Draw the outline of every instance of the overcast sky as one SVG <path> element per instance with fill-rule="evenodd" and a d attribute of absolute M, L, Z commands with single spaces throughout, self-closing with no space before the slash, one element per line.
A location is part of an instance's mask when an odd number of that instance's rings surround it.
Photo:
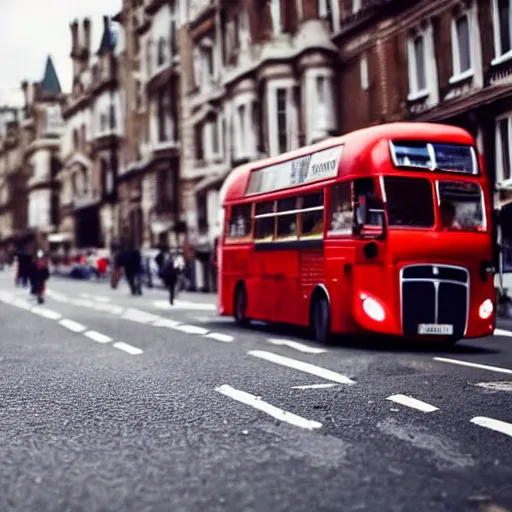
<path fill-rule="evenodd" d="M 100 41 L 102 32 L 102 15 L 115 15 L 121 8 L 122 0 L 0 0 L 0 105 L 6 103 L 11 98 L 16 99 L 12 92 L 18 90 L 22 80 L 37 81 L 41 80 L 47 55 L 51 55 L 63 89 L 68 92 L 71 88 L 72 72 L 71 61 L 69 55 L 71 48 L 71 34 L 69 26 L 73 19 L 88 16 L 92 21 L 92 37 L 93 51 L 96 51 Z"/>

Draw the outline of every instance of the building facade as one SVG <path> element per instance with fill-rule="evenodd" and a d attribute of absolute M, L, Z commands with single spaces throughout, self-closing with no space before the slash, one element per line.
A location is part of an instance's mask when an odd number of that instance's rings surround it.
<path fill-rule="evenodd" d="M 60 177 L 61 187 L 61 213 L 60 236 L 62 240 L 71 240 L 74 248 L 110 247 L 119 235 L 118 211 L 116 206 L 117 194 L 116 186 L 120 143 L 124 136 L 124 103 L 118 75 L 118 62 L 115 52 L 116 42 L 109 17 L 104 16 L 101 43 L 94 55 L 91 50 L 91 21 L 85 18 L 80 24 L 77 20 L 71 24 L 72 43 L 71 56 L 73 71 L 73 86 L 63 111 L 66 127 L 61 142 L 61 151 L 64 167 Z"/>
<path fill-rule="evenodd" d="M 329 7 L 310 0 L 260 2 L 256 1 L 219 1 L 193 5 L 184 2 L 183 45 L 186 49 L 188 66 L 183 62 L 183 100 L 184 116 L 183 162 L 181 180 L 183 198 L 187 213 L 187 223 L 194 245 L 196 260 L 196 283 L 199 288 L 213 289 L 216 277 L 212 274 L 215 241 L 222 231 L 219 193 L 222 182 L 232 168 L 243 163 L 267 156 L 273 156 L 339 133 L 336 85 L 338 81 L 339 60 L 338 49 L 332 41 L 333 28 L 323 20 Z"/>
<path fill-rule="evenodd" d="M 339 4 L 332 2 L 327 21 L 338 28 L 334 30 L 333 40 L 337 45 L 341 61 L 342 76 L 338 91 L 339 101 L 340 130 L 345 132 L 373 124 L 405 119 L 410 120 L 446 123 L 463 127 L 475 136 L 480 151 L 484 154 L 491 179 L 496 206 L 501 207 L 502 227 L 501 232 L 505 247 L 512 246 L 512 164 L 510 148 L 512 141 L 512 46 L 510 39 L 512 4 L 511 0 L 414 0 L 406 3 L 399 0 L 388 0 L 377 3 L 367 0 L 355 1 L 350 5 L 342 0 Z M 505 258 L 508 269 L 512 271 L 512 250 L 506 249 Z"/>
<path fill-rule="evenodd" d="M 48 57 L 43 78 L 40 82 L 26 82 L 22 84 L 25 100 L 25 115 L 21 124 L 23 141 L 23 172 L 29 176 L 27 183 L 28 205 L 28 227 L 32 232 L 37 245 L 46 249 L 50 248 L 51 236 L 57 232 L 59 224 L 59 201 L 60 189 L 58 177 L 61 168 L 60 151 L 60 139 L 64 130 L 64 123 L 62 117 L 62 110 L 65 100 L 52 60 Z"/>
<path fill-rule="evenodd" d="M 16 249 L 18 238 L 23 236 L 27 228 L 28 197 L 26 191 L 27 176 L 24 172 L 23 161 L 22 131 L 20 124 L 20 112 L 18 108 L 2 108 L 2 117 L 0 135 L 0 264 Z"/>
<path fill-rule="evenodd" d="M 123 2 L 123 11 L 115 18 L 122 24 L 123 42 L 122 56 L 126 111 L 125 128 L 127 134 L 119 176 L 119 205 L 124 231 L 129 234 L 132 243 L 139 247 L 155 247 L 161 245 L 182 246 L 184 230 L 179 192 L 180 152 L 180 57 L 178 41 L 178 1 L 149 0 L 151 1 Z"/>

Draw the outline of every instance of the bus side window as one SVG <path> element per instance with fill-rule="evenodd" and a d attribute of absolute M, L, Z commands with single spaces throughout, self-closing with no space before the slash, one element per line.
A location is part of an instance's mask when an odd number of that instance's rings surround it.
<path fill-rule="evenodd" d="M 356 212 L 355 210 L 356 219 L 358 224 L 362 224 L 362 219 L 358 210 L 358 205 L 361 197 L 375 197 L 375 183 L 373 178 L 361 178 L 354 180 L 353 191 L 353 198 Z M 382 217 L 375 216 L 373 219 L 371 216 L 366 224 L 380 226 L 382 221 Z"/>
<path fill-rule="evenodd" d="M 278 200 L 277 205 L 277 210 L 278 214 L 277 219 L 277 232 L 276 234 L 278 239 L 295 239 L 298 233 L 297 218 L 297 198 L 295 197 Z M 286 212 L 294 212 L 292 213 L 284 213 Z"/>
<path fill-rule="evenodd" d="M 330 215 L 330 231 L 336 234 L 352 234 L 354 215 L 352 204 L 352 186 L 351 182 L 345 182 L 334 186 L 331 190 Z"/>
<path fill-rule="evenodd" d="M 255 240 L 262 242 L 272 241 L 274 239 L 275 229 L 275 221 L 274 202 L 272 201 L 262 203 L 257 203 L 255 206 Z"/>
<path fill-rule="evenodd" d="M 245 238 L 251 236 L 251 204 L 235 205 L 231 207 L 231 214 L 228 229 L 227 238 Z"/>
<path fill-rule="evenodd" d="M 301 214 L 301 239 L 316 238 L 320 238 L 323 236 L 324 228 L 324 193 L 322 191 L 303 196 L 301 208 L 303 210 Z"/>

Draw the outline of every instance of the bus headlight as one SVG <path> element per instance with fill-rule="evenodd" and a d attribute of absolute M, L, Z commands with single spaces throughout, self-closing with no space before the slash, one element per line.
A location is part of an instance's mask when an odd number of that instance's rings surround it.
<path fill-rule="evenodd" d="M 479 310 L 479 315 L 481 319 L 485 320 L 489 319 L 493 312 L 494 307 L 492 301 L 489 299 L 487 299 L 480 305 Z"/>
<path fill-rule="evenodd" d="M 365 313 L 372 319 L 376 321 L 381 322 L 385 319 L 385 313 L 383 308 L 378 301 L 368 296 L 362 295 L 362 306 Z"/>

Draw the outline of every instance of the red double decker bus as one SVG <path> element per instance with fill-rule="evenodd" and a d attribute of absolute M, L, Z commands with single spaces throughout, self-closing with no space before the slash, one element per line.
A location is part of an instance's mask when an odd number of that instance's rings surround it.
<path fill-rule="evenodd" d="M 224 231 L 218 250 L 219 312 L 223 315 L 233 315 L 240 324 L 250 319 L 299 325 L 310 328 L 318 341 L 327 342 L 332 334 L 373 333 L 450 341 L 493 334 L 494 327 L 493 245 L 491 225 L 491 198 L 483 163 L 470 133 L 457 127 L 426 123 L 392 123 L 360 130 L 272 158 L 246 164 L 231 171 L 223 186 Z"/>

